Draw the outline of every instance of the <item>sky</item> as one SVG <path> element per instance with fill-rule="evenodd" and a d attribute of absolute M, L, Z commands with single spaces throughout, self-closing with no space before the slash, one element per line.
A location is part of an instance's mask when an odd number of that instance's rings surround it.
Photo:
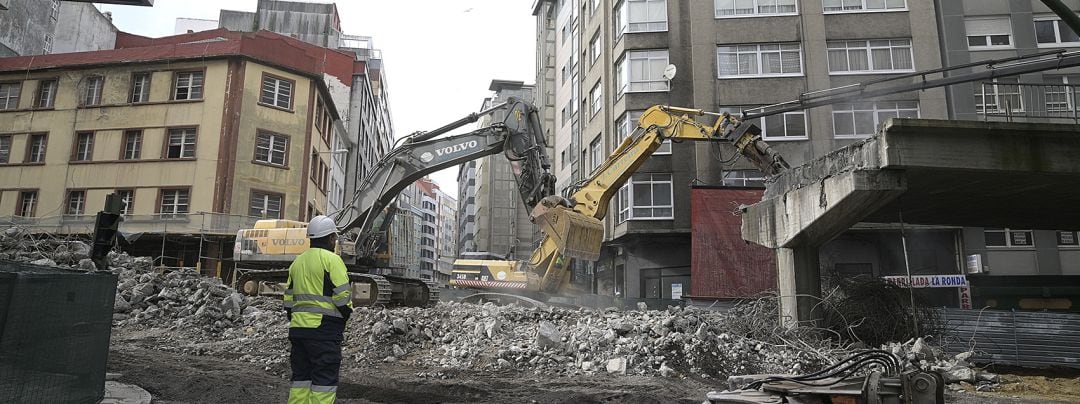
<path fill-rule="evenodd" d="M 416 131 L 434 129 L 479 110 L 485 97 L 490 96 L 489 85 L 492 79 L 515 80 L 533 84 L 535 80 L 535 19 L 531 14 L 532 0 L 342 0 L 336 2 L 345 34 L 371 36 L 375 47 L 382 50 L 391 111 L 397 138 Z M 218 19 L 219 9 L 254 11 L 258 0 L 155 0 L 153 8 L 98 4 L 99 10 L 112 12 L 114 24 L 122 31 L 145 36 L 156 37 L 173 35 L 176 18 Z M 457 167 L 431 175 L 443 191 L 456 196 Z"/>

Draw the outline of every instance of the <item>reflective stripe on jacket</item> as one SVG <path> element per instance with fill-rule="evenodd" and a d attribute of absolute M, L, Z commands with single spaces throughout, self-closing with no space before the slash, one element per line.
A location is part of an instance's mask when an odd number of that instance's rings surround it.
<path fill-rule="evenodd" d="M 290 312 L 290 336 L 306 338 L 331 339 L 340 339 L 344 328 L 344 323 L 352 310 L 351 289 L 345 265 L 341 258 L 332 252 L 321 248 L 310 248 L 296 258 L 290 267 L 286 289 L 283 300 L 285 308 Z"/>

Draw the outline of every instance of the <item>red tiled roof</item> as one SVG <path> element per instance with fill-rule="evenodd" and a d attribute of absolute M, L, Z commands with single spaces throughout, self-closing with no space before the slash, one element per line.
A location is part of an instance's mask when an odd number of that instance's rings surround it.
<path fill-rule="evenodd" d="M 30 71 L 127 63 L 176 61 L 217 57 L 242 56 L 321 78 L 323 72 L 336 77 L 346 85 L 351 85 L 355 58 L 354 53 L 316 46 L 290 37 L 267 31 L 246 33 L 217 29 L 208 31 L 157 38 L 150 38 L 124 33 L 117 33 L 116 49 L 97 51 L 0 58 L 0 72 Z"/>

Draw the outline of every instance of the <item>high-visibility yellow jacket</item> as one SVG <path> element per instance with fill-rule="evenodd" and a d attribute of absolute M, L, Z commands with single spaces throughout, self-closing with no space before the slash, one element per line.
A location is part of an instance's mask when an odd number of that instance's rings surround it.
<path fill-rule="evenodd" d="M 290 266 L 286 290 L 284 296 L 284 305 L 290 319 L 290 337 L 301 338 L 341 340 L 345 324 L 352 311 L 351 287 L 344 262 L 338 255 L 325 249 L 313 247 L 298 256 Z"/>

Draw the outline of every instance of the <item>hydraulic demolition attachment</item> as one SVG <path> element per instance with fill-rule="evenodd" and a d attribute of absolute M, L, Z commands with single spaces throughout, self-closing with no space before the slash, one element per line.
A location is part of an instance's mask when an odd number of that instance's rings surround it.
<path fill-rule="evenodd" d="M 896 404 L 944 404 L 944 380 L 936 373 L 917 370 L 903 372 L 899 361 L 891 353 L 881 350 L 870 350 L 858 353 L 820 371 L 804 375 L 768 375 L 732 376 L 729 380 L 729 390 L 707 393 L 705 404 L 754 404 L 807 403 Z M 860 371 L 865 372 L 865 376 L 856 376 Z"/>

